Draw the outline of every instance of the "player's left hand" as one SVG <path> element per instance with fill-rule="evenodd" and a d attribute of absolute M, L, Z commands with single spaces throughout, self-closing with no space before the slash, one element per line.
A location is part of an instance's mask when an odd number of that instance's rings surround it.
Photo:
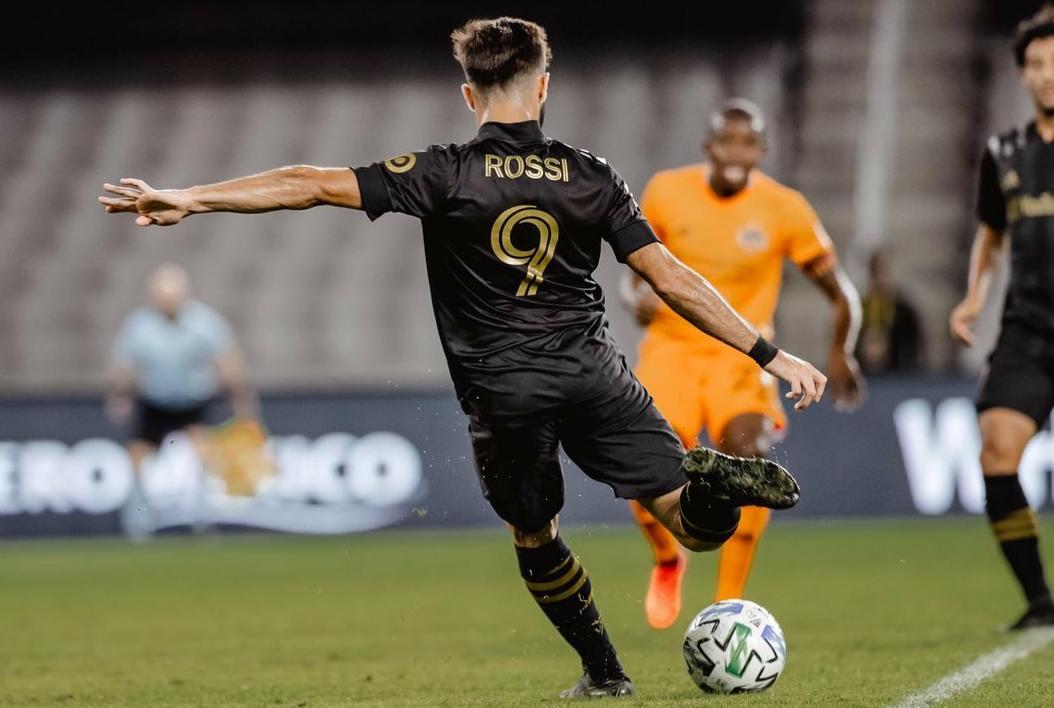
<path fill-rule="evenodd" d="M 790 354 L 780 349 L 774 358 L 765 366 L 764 370 L 789 384 L 791 390 L 785 394 L 786 398 L 795 400 L 794 410 L 801 411 L 822 398 L 827 382 L 827 377 L 806 361 Z"/>
<path fill-rule="evenodd" d="M 857 409 L 866 397 L 866 384 L 855 356 L 837 347 L 831 351 L 828 361 L 828 369 L 827 373 L 834 402 L 835 409 L 844 412 L 851 412 Z"/>
<path fill-rule="evenodd" d="M 123 178 L 120 185 L 105 183 L 103 188 L 115 196 L 99 196 L 98 201 L 105 206 L 107 213 L 131 212 L 139 214 L 136 220 L 137 225 L 143 227 L 154 225 L 168 226 L 176 224 L 191 213 L 191 199 L 180 190 L 155 190 L 142 180 L 133 178 Z"/>

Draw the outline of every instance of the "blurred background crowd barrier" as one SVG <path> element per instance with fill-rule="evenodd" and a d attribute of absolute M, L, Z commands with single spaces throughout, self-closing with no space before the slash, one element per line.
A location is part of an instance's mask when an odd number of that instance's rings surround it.
<path fill-rule="evenodd" d="M 0 444 L 0 536 L 118 533 L 142 536 L 169 529 L 240 526 L 305 533 L 345 533 L 389 526 L 416 527 L 493 525 L 497 523 L 478 488 L 463 417 L 451 394 L 315 394 L 274 394 L 263 398 L 273 468 L 249 485 L 204 464 L 187 437 L 177 433 L 168 438 L 136 482 L 128 455 L 117 442 L 121 433 L 98 414 L 99 401 L 93 397 L 10 398 L 0 401 L 0 422 L 6 437 Z M 984 496 L 978 457 L 980 446 L 972 400 L 973 386 L 955 377 L 908 377 L 884 380 L 873 386 L 867 406 L 850 417 L 825 406 L 792 420 L 792 433 L 775 455 L 795 470 L 805 491 L 800 504 L 786 517 L 901 516 L 983 512 Z M 626 505 L 592 482 L 564 458 L 567 503 L 562 517 L 576 523 L 627 523 Z M 1020 469 L 1023 487 L 1034 507 L 1050 504 L 1054 438 L 1043 431 L 1031 442 Z"/>
<path fill-rule="evenodd" d="M 191 1 L 171 16 L 144 14 L 121 2 L 95 14 L 83 7 L 58 26 L 41 19 L 7 29 L 9 58 L 0 69 L 0 517 L 0 534 L 151 531 L 171 525 L 232 523 L 308 532 L 343 532 L 388 525 L 493 522 L 476 488 L 462 419 L 452 396 L 431 312 L 418 222 L 390 215 L 372 226 L 362 214 L 331 209 L 257 216 L 193 218 L 173 230 L 138 231 L 129 219 L 107 217 L 95 200 L 103 182 L 138 175 L 157 187 L 188 186 L 288 164 L 359 165 L 428 145 L 472 138 L 474 126 L 457 90 L 462 77 L 449 54 L 447 32 L 468 17 L 523 12 L 522 7 L 466 2 L 392 2 L 364 10 L 351 3 L 265 1 L 246 9 Z M 963 352 L 947 336 L 947 314 L 963 292 L 971 238 L 976 164 L 986 137 L 1029 117 L 1009 47 L 1010 28 L 1040 3 L 1019 1 L 798 0 L 725 7 L 657 2 L 632 15 L 588 3 L 534 2 L 529 17 L 547 26 L 555 53 L 546 132 L 609 159 L 637 194 L 656 170 L 699 160 L 706 115 L 725 96 L 750 97 L 769 114 L 771 150 L 763 169 L 803 192 L 815 206 L 873 314 L 896 301 L 914 324 L 906 334 L 878 315 L 866 316 L 862 356 L 873 375 L 871 400 L 852 418 L 825 409 L 792 418 L 793 434 L 777 453 L 800 471 L 806 490 L 798 515 L 938 513 L 981 510 L 976 431 L 968 398 L 997 329 L 998 294 L 980 324 L 978 347 Z M 193 451 L 174 444 L 158 457 L 172 457 L 137 489 L 119 443 L 123 434 L 104 419 L 100 402 L 112 343 L 122 318 L 142 301 L 147 273 L 159 263 L 172 261 L 189 271 L 196 296 L 228 317 L 246 353 L 251 383 L 260 391 L 278 470 L 250 495 L 227 495 L 218 479 L 193 472 Z M 788 271 L 777 326 L 781 346 L 823 362 L 829 324 L 824 299 L 799 275 Z M 569 473 L 567 517 L 579 522 L 625 520 L 623 509 Z M 608 253 L 599 272 L 615 337 L 632 357 L 640 333 L 616 298 L 620 266 Z M 1035 499 L 1049 495 L 1051 453 L 1041 436 L 1026 461 Z M 164 504 L 165 477 L 186 499 Z"/>

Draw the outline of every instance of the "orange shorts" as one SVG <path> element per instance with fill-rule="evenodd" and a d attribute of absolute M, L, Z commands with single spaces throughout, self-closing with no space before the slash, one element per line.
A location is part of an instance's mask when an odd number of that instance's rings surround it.
<path fill-rule="evenodd" d="M 654 399 L 657 408 L 670 424 L 686 446 L 693 445 L 705 426 L 712 443 L 720 441 L 729 422 L 738 416 L 749 413 L 759 413 L 771 419 L 778 430 L 785 429 L 787 421 L 780 399 L 776 378 L 759 368 L 756 363 L 744 354 L 717 342 L 701 344 L 676 339 L 649 331 L 642 341 L 636 375 Z"/>

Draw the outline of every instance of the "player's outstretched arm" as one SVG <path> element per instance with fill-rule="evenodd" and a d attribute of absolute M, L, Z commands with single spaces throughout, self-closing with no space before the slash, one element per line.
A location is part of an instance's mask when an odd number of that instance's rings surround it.
<path fill-rule="evenodd" d="M 117 185 L 107 183 L 103 187 L 111 196 L 100 196 L 99 201 L 109 213 L 138 213 L 136 224 L 143 227 L 154 225 L 168 226 L 176 224 L 190 214 L 216 212 L 258 213 L 284 209 L 301 210 L 320 205 L 331 205 L 357 209 L 363 207 L 356 173 L 350 168 L 327 168 L 299 165 L 279 168 L 222 182 L 181 189 L 154 189 L 141 179 L 125 178 Z"/>
<path fill-rule="evenodd" d="M 647 282 L 658 296 L 676 312 L 705 333 L 745 353 L 754 355 L 766 345 L 755 328 L 742 318 L 705 279 L 682 263 L 660 243 L 653 243 L 631 252 L 626 261 L 641 278 Z M 764 364 L 765 370 L 790 384 L 791 390 L 786 397 L 796 399 L 795 410 L 802 410 L 822 398 L 827 378 L 807 362 L 782 351 L 778 352 Z"/>
<path fill-rule="evenodd" d="M 1004 237 L 1004 233 L 982 222 L 977 229 L 971 252 L 967 293 L 963 299 L 952 311 L 949 324 L 952 336 L 961 343 L 971 346 L 974 342 L 972 328 L 973 324 L 985 305 L 994 271 L 1001 259 Z"/>
<path fill-rule="evenodd" d="M 802 270 L 824 294 L 831 304 L 834 324 L 827 369 L 836 408 L 845 411 L 855 410 L 866 397 L 866 385 L 854 353 L 859 335 L 862 317 L 860 298 L 858 292 L 846 273 L 837 264 L 833 255 L 825 255 L 803 265 Z"/>

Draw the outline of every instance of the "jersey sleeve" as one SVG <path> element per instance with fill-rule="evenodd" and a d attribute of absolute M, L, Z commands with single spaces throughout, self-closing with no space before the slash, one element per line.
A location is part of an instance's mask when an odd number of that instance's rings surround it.
<path fill-rule="evenodd" d="M 665 241 L 666 228 L 661 207 L 661 187 L 657 176 L 653 176 L 646 184 L 641 196 L 641 206 L 642 212 L 655 234 L 660 241 Z"/>
<path fill-rule="evenodd" d="M 605 238 L 610 244 L 619 262 L 625 262 L 631 253 L 658 240 L 625 182 L 612 168 L 609 193 L 604 216 Z"/>
<path fill-rule="evenodd" d="M 1007 224 L 1005 198 L 1000 185 L 997 166 L 990 148 L 985 148 L 980 162 L 977 193 L 976 215 L 979 221 L 1000 232 L 1006 228 Z"/>
<path fill-rule="evenodd" d="M 430 146 L 427 150 L 405 154 L 363 167 L 352 167 L 359 182 L 363 210 L 372 221 L 386 213 L 397 212 L 421 218 L 426 218 L 443 212 L 452 190 L 455 161 L 449 147 L 441 146 Z"/>
<path fill-rule="evenodd" d="M 829 270 L 837 262 L 834 246 L 818 216 L 804 196 L 797 192 L 792 192 L 784 217 L 786 226 L 786 254 L 795 264 L 802 268 L 819 266 L 824 270 Z"/>

